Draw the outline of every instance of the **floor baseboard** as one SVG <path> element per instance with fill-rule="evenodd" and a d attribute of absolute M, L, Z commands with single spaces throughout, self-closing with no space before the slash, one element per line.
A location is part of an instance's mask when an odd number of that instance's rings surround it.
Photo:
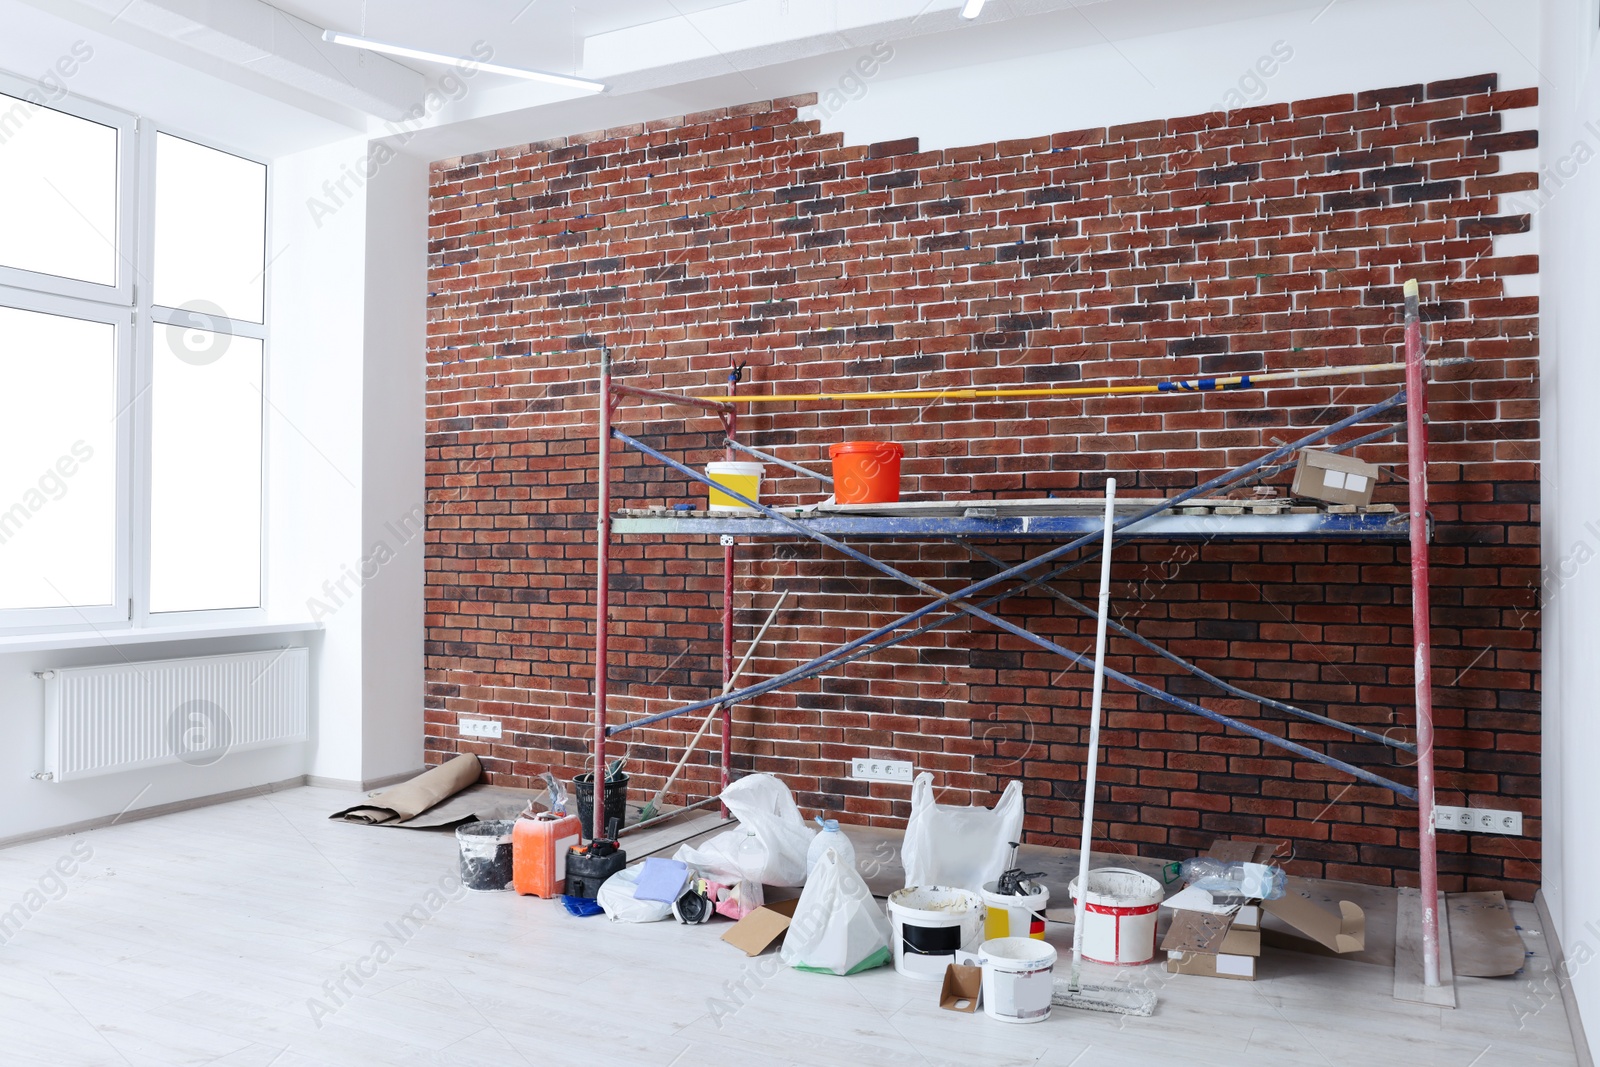
<path fill-rule="evenodd" d="M 1595 1062 L 1588 1042 L 1576 999 L 1571 987 L 1571 981 L 1560 976 L 1569 973 L 1558 928 L 1548 907 L 1544 894 L 1541 889 L 1535 895 L 1534 902 L 1538 911 L 1551 958 L 1578 1061 L 1578 1067 L 1595 1067 Z"/>
<path fill-rule="evenodd" d="M 214 805 L 298 787 L 306 784 L 307 776 L 301 775 L 271 783 L 126 811 L 118 815 L 104 816 L 11 836 L 0 838 L 0 849 L 35 841 L 48 839 L 106 827 L 115 824 L 130 822 Z"/>

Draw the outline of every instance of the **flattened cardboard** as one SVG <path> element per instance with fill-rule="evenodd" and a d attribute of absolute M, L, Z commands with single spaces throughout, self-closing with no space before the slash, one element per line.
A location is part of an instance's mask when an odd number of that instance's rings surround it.
<path fill-rule="evenodd" d="M 1446 901 L 1453 970 L 1459 976 L 1498 977 L 1513 974 L 1525 964 L 1526 951 L 1502 892 L 1449 893 Z"/>
<path fill-rule="evenodd" d="M 794 898 L 765 904 L 740 919 L 722 935 L 722 940 L 733 945 L 752 957 L 759 955 L 783 937 L 791 922 L 800 899 Z"/>
<path fill-rule="evenodd" d="M 1295 884 L 1296 880 L 1290 882 L 1283 897 L 1262 902 L 1265 910 L 1330 950 L 1339 954 L 1361 951 L 1365 944 L 1365 920 L 1362 908 L 1350 901 L 1317 900 L 1301 886 Z"/>
<path fill-rule="evenodd" d="M 1318 500 L 1336 504 L 1366 505 L 1370 502 L 1380 473 L 1377 466 L 1345 455 L 1312 449 L 1302 449 L 1299 453 L 1294 480 L 1290 492 L 1293 497 Z"/>
<path fill-rule="evenodd" d="M 1180 953 L 1186 956 L 1193 953 L 1215 953 L 1220 951 L 1231 927 L 1231 916 L 1187 911 L 1176 912 L 1160 947 L 1164 951 Z"/>
<path fill-rule="evenodd" d="M 1261 931 L 1237 927 L 1230 916 L 1199 912 L 1177 912 L 1161 945 L 1162 950 L 1186 956 L 1198 953 L 1252 956 L 1259 956 L 1261 948 Z"/>
<path fill-rule="evenodd" d="M 1256 958 L 1252 956 L 1209 953 L 1192 953 L 1178 952 L 1169 955 L 1166 965 L 1168 973 L 1251 981 L 1256 977 Z"/>
<path fill-rule="evenodd" d="M 952 963 L 947 966 L 940 994 L 939 1005 L 942 1009 L 965 1013 L 974 1013 L 978 1008 L 981 995 L 982 968 Z"/>

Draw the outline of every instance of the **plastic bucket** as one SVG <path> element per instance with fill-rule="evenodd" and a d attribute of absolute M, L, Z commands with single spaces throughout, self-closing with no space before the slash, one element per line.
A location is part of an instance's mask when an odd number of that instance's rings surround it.
<path fill-rule="evenodd" d="M 970 950 L 983 939 L 984 904 L 977 894 L 957 887 L 905 887 L 888 896 L 888 913 L 892 927 L 893 960 L 896 971 L 909 978 L 940 982 L 958 950 Z"/>
<path fill-rule="evenodd" d="M 1084 958 L 1097 963 L 1120 965 L 1135 965 L 1149 962 L 1155 956 L 1157 912 L 1165 893 L 1158 880 L 1134 870 L 1119 868 L 1103 868 L 1089 871 L 1082 944 Z M 1068 887 L 1075 909 L 1079 898 L 1079 881 L 1075 878 Z"/>
<path fill-rule="evenodd" d="M 835 501 L 840 504 L 893 503 L 899 499 L 900 471 L 903 448 L 893 442 L 840 442 L 831 446 L 829 452 L 832 463 L 833 488 Z"/>
<path fill-rule="evenodd" d="M 460 854 L 460 876 L 463 884 L 468 890 L 483 891 L 500 891 L 513 889 L 513 851 L 512 844 L 514 820 L 495 820 L 469 823 L 455 830 Z"/>
<path fill-rule="evenodd" d="M 983 884 L 981 896 L 986 908 L 985 939 L 1016 937 L 1044 939 L 1045 925 L 1043 917 L 1049 898 L 1048 888 L 1041 884 L 1025 883 L 1032 886 L 1032 892 L 1025 895 L 1003 895 L 998 892 L 998 881 Z"/>
<path fill-rule="evenodd" d="M 1035 1023 L 1047 1019 L 1051 1013 L 1053 986 L 1053 968 L 1058 955 L 1054 947 L 1033 938 L 1009 937 L 985 941 L 978 952 L 982 969 L 981 988 L 984 1012 L 992 1019 L 1010 1023 Z"/>
<path fill-rule="evenodd" d="M 707 463 L 706 472 L 712 481 L 737 493 L 752 501 L 759 502 L 760 485 L 764 469 L 763 464 L 755 462 L 721 461 Z M 752 509 L 713 486 L 709 488 L 709 511 L 754 513 Z"/>
<path fill-rule="evenodd" d="M 581 822 L 581 834 L 584 840 L 589 840 L 596 836 L 592 827 L 594 802 L 593 772 L 585 772 L 574 777 L 574 786 L 578 816 Z M 614 820 L 621 826 L 625 824 L 628 775 L 620 774 L 605 781 L 604 820 L 608 825 Z M 606 827 L 602 826 L 599 831 L 604 832 Z"/>

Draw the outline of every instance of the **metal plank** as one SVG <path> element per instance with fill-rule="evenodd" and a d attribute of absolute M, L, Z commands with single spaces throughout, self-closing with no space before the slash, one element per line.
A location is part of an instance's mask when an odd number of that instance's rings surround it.
<path fill-rule="evenodd" d="M 1295 540 L 1369 540 L 1403 542 L 1409 537 L 1404 516 L 1359 514 L 1339 515 L 1319 514 L 1158 515 L 1126 530 L 1126 535 L 1149 540 L 1186 541 L 1288 539 Z M 904 539 L 958 537 L 1049 541 L 1075 538 L 1102 528 L 1099 518 L 1091 516 L 1056 515 L 1001 518 L 848 516 L 815 517 L 802 520 L 808 529 L 835 537 L 874 539 Z M 755 538 L 795 539 L 796 531 L 772 519 L 732 515 L 683 518 L 665 515 L 644 517 L 616 517 L 611 528 L 621 535 L 712 536 L 727 534 Z"/>

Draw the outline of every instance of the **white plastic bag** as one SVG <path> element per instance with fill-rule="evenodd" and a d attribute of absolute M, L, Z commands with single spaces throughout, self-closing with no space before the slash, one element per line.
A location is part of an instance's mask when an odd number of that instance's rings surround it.
<path fill-rule="evenodd" d="M 902 853 L 907 886 L 949 886 L 981 893 L 984 883 L 998 879 L 1008 863 L 1011 843 L 1020 840 L 1023 818 L 1022 782 L 1014 780 L 1008 785 L 993 809 L 935 804 L 931 773 L 924 772 L 915 778 Z"/>
<path fill-rule="evenodd" d="M 634 895 L 642 870 L 642 864 L 624 868 L 607 878 L 596 893 L 596 901 L 612 921 L 639 923 L 661 921 L 672 917 L 672 904 L 664 902 L 636 899 Z"/>
<path fill-rule="evenodd" d="M 841 863 L 837 854 L 830 848 L 820 859 L 806 883 L 780 950 L 781 962 L 801 970 L 846 975 L 880 966 L 890 961 L 891 926 L 858 871 Z"/>
<path fill-rule="evenodd" d="M 806 854 L 815 832 L 806 825 L 787 786 L 771 774 L 751 774 L 730 784 L 720 796 L 740 828 L 717 835 L 698 848 L 685 845 L 673 855 L 715 881 L 732 884 L 744 879 L 775 886 L 800 886 L 806 883 Z M 741 851 L 750 830 L 753 830 L 761 848 Z M 759 869 L 751 869 L 751 855 L 759 856 Z"/>

